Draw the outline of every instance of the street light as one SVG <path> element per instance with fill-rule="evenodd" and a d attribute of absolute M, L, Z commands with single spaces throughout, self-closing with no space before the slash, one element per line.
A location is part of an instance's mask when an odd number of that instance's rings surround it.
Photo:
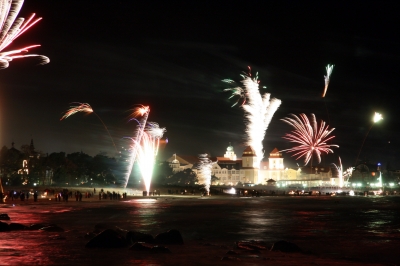
<path fill-rule="evenodd" d="M 375 112 L 373 119 L 373 122 L 370 127 L 366 135 L 367 136 L 365 136 L 360 149 L 356 158 L 355 165 L 356 168 L 357 164 L 359 157 L 360 154 L 366 139 L 368 135 L 374 124 L 378 122 L 383 119 L 382 115 L 379 113 Z"/>

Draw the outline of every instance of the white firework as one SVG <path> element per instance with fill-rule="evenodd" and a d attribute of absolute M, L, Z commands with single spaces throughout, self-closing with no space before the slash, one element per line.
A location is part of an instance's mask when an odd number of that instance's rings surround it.
<path fill-rule="evenodd" d="M 197 176 L 198 178 L 198 183 L 204 186 L 207 192 L 208 195 L 210 191 L 211 179 L 212 169 L 213 165 L 217 162 L 211 162 L 213 161 L 209 159 L 208 154 L 199 154 L 199 162 L 197 166 L 198 172 Z"/>
<path fill-rule="evenodd" d="M 344 184 L 344 181 L 343 177 L 344 173 L 343 172 L 343 168 L 340 157 L 339 158 L 339 166 L 335 165 L 337 164 L 332 163 L 332 164 L 336 169 L 338 172 L 339 183 L 339 187 L 342 188 Z"/>
<path fill-rule="evenodd" d="M 351 177 L 354 170 L 354 169 L 353 167 L 349 167 L 343 174 L 344 175 L 342 176 L 347 178 L 346 181 L 347 182 L 348 182 L 350 177 Z"/>
<path fill-rule="evenodd" d="M 244 98 L 244 102 L 241 107 L 245 110 L 246 130 L 246 145 L 251 146 L 256 153 L 257 159 L 258 160 L 257 164 L 258 166 L 264 156 L 263 145 L 263 141 L 268 127 L 274 114 L 281 104 L 281 100 L 274 98 L 271 99 L 270 93 L 260 94 L 259 89 L 259 82 L 257 74 L 253 79 L 250 74 L 246 75 L 241 75 L 243 78 L 242 82 L 243 86 L 240 93 Z M 232 90 L 234 95 L 238 91 L 237 87 Z M 224 80 L 225 82 L 232 83 L 232 80 Z"/>
<path fill-rule="evenodd" d="M 324 76 L 325 84 L 324 91 L 322 95 L 323 99 L 325 97 L 329 84 L 330 80 L 330 77 L 332 73 L 334 65 L 329 65 L 329 64 L 326 66 L 326 70 L 327 74 L 328 75 Z"/>

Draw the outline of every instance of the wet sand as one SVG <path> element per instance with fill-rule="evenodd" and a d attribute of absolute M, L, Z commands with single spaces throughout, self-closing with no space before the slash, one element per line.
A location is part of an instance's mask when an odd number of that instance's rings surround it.
<path fill-rule="evenodd" d="M 286 196 L 276 197 L 242 198 L 227 196 L 215 196 L 207 197 L 174 195 L 149 198 L 129 195 L 126 201 L 108 200 L 99 200 L 97 196 L 81 201 L 58 202 L 41 197 L 38 202 L 14 200 L 0 205 L 0 213 L 7 213 L 12 220 L 1 222 L 29 224 L 37 223 L 48 223 L 55 224 L 63 228 L 65 232 L 23 231 L 0 232 L 0 265 L 85 265 L 126 265 L 130 264 L 147 265 L 286 265 L 308 264 L 319 265 L 397 265 L 400 261 L 398 250 L 400 242 L 400 197 L 393 196 L 381 197 L 292 197 Z M 176 229 L 180 231 L 184 240 L 185 245 L 167 245 L 172 254 L 155 254 L 133 251 L 127 248 L 101 249 L 89 249 L 84 246 L 89 240 L 83 236 L 88 232 L 92 232 L 96 224 L 103 224 L 110 228 L 120 228 L 148 233 L 154 236 L 170 229 Z M 234 242 L 250 240 L 264 241 L 267 247 L 280 240 L 289 241 L 299 246 L 304 253 L 287 253 L 271 251 L 263 249 L 256 253 L 236 248 Z"/>

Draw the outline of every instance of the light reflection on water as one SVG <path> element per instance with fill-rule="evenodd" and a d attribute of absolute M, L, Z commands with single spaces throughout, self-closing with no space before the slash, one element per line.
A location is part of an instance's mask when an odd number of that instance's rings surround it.
<path fill-rule="evenodd" d="M 92 205 L 68 204 L 59 204 L 39 206 L 17 204 L 13 207 L 0 209 L 0 213 L 8 213 L 14 222 L 25 224 L 52 222 L 66 229 L 65 233 L 56 233 L 36 231 L 21 231 L 1 233 L 0 244 L 0 256 L 2 264 L 42 264 L 91 263 L 90 257 L 98 257 L 125 263 L 135 258 L 124 260 L 121 256 L 127 250 L 84 250 L 83 246 L 85 242 L 81 235 L 91 230 L 97 223 L 106 223 L 129 230 L 135 230 L 155 235 L 170 229 L 179 229 L 185 240 L 210 242 L 223 240 L 229 243 L 242 240 L 262 240 L 272 243 L 279 240 L 287 240 L 295 243 L 306 250 L 318 251 L 324 254 L 350 254 L 354 256 L 372 256 L 377 253 L 386 258 L 394 256 L 400 237 L 400 218 L 398 214 L 400 203 L 400 197 L 295 197 L 225 198 L 209 197 L 206 201 L 199 199 L 178 199 L 166 198 L 133 200 L 126 202 L 98 202 Z M 67 237 L 64 241 L 51 237 L 57 234 Z M 154 262 L 135 260 L 137 264 L 147 265 Z M 68 249 L 64 250 L 62 245 L 68 245 Z"/>

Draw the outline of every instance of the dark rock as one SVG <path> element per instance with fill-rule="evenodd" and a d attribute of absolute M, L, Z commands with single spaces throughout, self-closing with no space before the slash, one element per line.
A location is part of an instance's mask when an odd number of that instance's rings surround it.
<path fill-rule="evenodd" d="M 84 237 L 85 238 L 92 238 L 96 236 L 98 234 L 96 234 L 92 232 L 89 232 L 85 234 Z"/>
<path fill-rule="evenodd" d="M 240 259 L 236 257 L 229 256 L 225 256 L 220 259 L 222 260 L 227 260 L 236 261 L 240 261 Z"/>
<path fill-rule="evenodd" d="M 28 227 L 22 224 L 16 223 L 10 223 L 9 225 L 9 229 L 13 231 L 14 230 L 26 230 Z"/>
<path fill-rule="evenodd" d="M 230 255 L 235 255 L 238 253 L 232 250 L 230 250 L 225 254 Z"/>
<path fill-rule="evenodd" d="M 103 223 L 99 223 L 95 225 L 95 229 L 94 231 L 95 233 L 99 233 L 106 230 L 107 229 L 109 229 L 113 227 L 108 224 Z"/>
<path fill-rule="evenodd" d="M 267 249 L 267 244 L 264 242 L 262 241 L 258 241 L 252 240 L 250 241 L 241 241 L 235 242 L 237 248 L 251 250 L 260 250 Z"/>
<path fill-rule="evenodd" d="M 155 246 L 153 247 L 152 247 L 150 251 L 151 253 L 155 253 L 159 254 L 162 253 L 166 254 L 167 253 L 171 253 L 171 252 L 167 247 L 161 246 Z"/>
<path fill-rule="evenodd" d="M 64 232 L 64 229 L 60 227 L 59 227 L 56 225 L 48 225 L 50 226 L 46 226 L 42 228 L 40 228 L 40 230 L 50 232 Z"/>
<path fill-rule="evenodd" d="M 0 223 L 0 232 L 9 231 L 10 229 L 9 230 L 9 225 L 7 223 L 1 222 Z"/>
<path fill-rule="evenodd" d="M 126 239 L 128 242 L 129 243 L 141 242 L 150 243 L 154 243 L 154 239 L 152 235 L 139 232 L 135 231 L 128 231 L 126 234 Z"/>
<path fill-rule="evenodd" d="M 9 218 L 8 214 L 3 213 L 1 214 L 0 215 L 0 220 L 10 220 L 10 216 Z"/>
<path fill-rule="evenodd" d="M 273 251 L 291 252 L 302 252 L 302 250 L 295 244 L 290 242 L 284 241 L 279 241 L 274 243 L 270 250 Z"/>
<path fill-rule="evenodd" d="M 26 229 L 31 230 L 38 230 L 44 227 L 48 226 L 49 225 L 41 224 L 32 224 Z"/>
<path fill-rule="evenodd" d="M 140 251 L 150 251 L 152 247 L 150 247 L 146 245 L 144 244 L 146 243 L 144 243 L 137 242 L 133 244 L 129 249 L 129 250 Z"/>
<path fill-rule="evenodd" d="M 166 232 L 158 234 L 155 238 L 155 242 L 161 244 L 180 244 L 180 245 L 184 244 L 183 239 L 179 231 L 174 229 L 173 229 Z"/>
<path fill-rule="evenodd" d="M 90 248 L 116 248 L 123 247 L 127 246 L 127 242 L 125 238 L 124 238 L 112 229 L 106 229 L 90 240 L 85 246 L 85 247 Z"/>

